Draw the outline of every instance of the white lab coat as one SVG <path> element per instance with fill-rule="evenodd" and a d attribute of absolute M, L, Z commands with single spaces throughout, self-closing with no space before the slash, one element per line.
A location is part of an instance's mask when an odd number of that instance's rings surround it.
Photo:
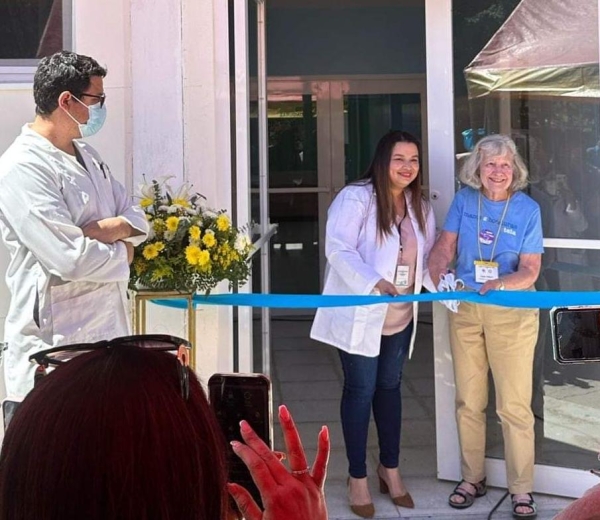
<path fill-rule="evenodd" d="M 367 295 L 373 293 L 376 283 L 383 278 L 393 283 L 399 252 L 399 236 L 397 228 L 393 225 L 391 234 L 380 243 L 377 238 L 377 219 L 375 194 L 371 183 L 363 185 L 349 185 L 340 192 L 329 208 L 326 231 L 326 252 L 327 262 L 323 294 L 354 295 Z M 317 309 L 310 337 L 341 349 L 347 352 L 372 357 L 379 355 L 381 336 L 388 304 Z M 426 222 L 426 235 L 420 231 L 414 211 L 410 192 L 406 189 L 405 196 L 409 217 L 415 231 L 418 249 L 414 288 L 415 294 L 420 293 L 423 284 L 430 290 L 435 290 L 427 271 L 427 258 L 435 240 L 435 221 L 433 211 L 428 202 L 422 201 Z M 409 348 L 412 354 L 417 327 L 416 319 Z M 418 302 L 413 302 L 413 312 L 415 319 L 418 315 Z"/>
<path fill-rule="evenodd" d="M 84 142 L 75 143 L 87 167 L 87 171 L 74 158 L 56 148 L 46 139 L 25 125 L 16 140 L 0 158 L 0 231 L 11 256 L 5 280 L 12 295 L 5 326 L 6 349 L 4 355 L 5 381 L 9 398 L 22 398 L 32 387 L 35 367 L 28 360 L 29 355 L 39 350 L 65 344 L 95 341 L 130 334 L 128 295 L 126 291 L 129 274 L 126 246 L 121 242 L 106 244 L 83 236 L 81 228 L 90 222 L 118 215 L 142 234 L 127 239 L 135 246 L 144 241 L 148 232 L 148 224 L 141 209 L 132 205 L 125 188 L 114 179 L 96 151 Z"/>

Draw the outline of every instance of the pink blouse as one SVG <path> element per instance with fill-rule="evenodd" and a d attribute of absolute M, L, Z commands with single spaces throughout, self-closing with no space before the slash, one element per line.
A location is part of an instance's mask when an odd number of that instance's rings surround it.
<path fill-rule="evenodd" d="M 408 286 L 404 287 L 396 287 L 400 295 L 411 294 L 414 292 L 414 286 L 417 256 L 417 239 L 410 217 L 406 216 L 402 220 L 398 219 L 400 226 L 400 232 L 402 249 L 399 253 L 398 261 L 398 265 L 409 265 L 409 271 Z M 392 335 L 402 331 L 407 327 L 413 318 L 413 302 L 389 304 L 381 335 Z"/>

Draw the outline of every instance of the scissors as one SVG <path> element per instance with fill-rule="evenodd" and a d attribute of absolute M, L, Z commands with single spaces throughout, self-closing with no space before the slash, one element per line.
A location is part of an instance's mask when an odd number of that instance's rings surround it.
<path fill-rule="evenodd" d="M 461 291 L 465 289 L 465 285 L 462 279 L 456 278 L 453 272 L 449 272 L 445 274 L 440 274 L 440 283 L 437 290 L 444 291 Z"/>

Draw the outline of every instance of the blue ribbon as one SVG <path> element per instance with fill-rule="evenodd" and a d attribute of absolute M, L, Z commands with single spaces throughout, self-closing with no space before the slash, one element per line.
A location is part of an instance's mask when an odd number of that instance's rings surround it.
<path fill-rule="evenodd" d="M 594 291 L 579 292 L 537 291 L 491 291 L 483 295 L 473 292 L 465 291 L 463 292 L 448 292 L 398 296 L 352 295 L 316 295 L 294 294 L 251 294 L 245 293 L 210 295 L 196 295 L 193 299 L 195 306 L 202 305 L 214 305 L 280 308 L 299 308 L 342 307 L 388 303 L 423 302 L 445 300 L 456 300 L 507 307 L 532 308 L 546 308 L 582 305 L 600 305 L 600 292 Z M 152 300 L 156 304 L 177 308 L 187 308 L 187 299 Z"/>

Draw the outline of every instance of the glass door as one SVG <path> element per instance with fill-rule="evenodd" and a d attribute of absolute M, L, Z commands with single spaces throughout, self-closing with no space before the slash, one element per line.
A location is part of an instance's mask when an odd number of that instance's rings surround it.
<path fill-rule="evenodd" d="M 324 244 L 327 210 L 336 193 L 347 183 L 359 178 L 368 166 L 379 138 L 390 129 L 405 129 L 422 138 L 425 130 L 425 81 L 421 75 L 380 79 L 364 78 L 339 81 L 319 80 L 269 79 L 268 90 L 269 187 L 270 220 L 280 226 L 271 243 L 271 290 L 275 293 L 320 293 L 325 263 Z M 252 179 L 253 205 L 257 204 L 258 177 Z M 423 182 L 427 190 L 427 176 Z"/>
<path fill-rule="evenodd" d="M 278 224 L 278 230 L 271 242 L 271 293 L 299 294 L 304 293 L 315 294 L 319 292 L 321 267 L 319 250 L 321 245 L 319 221 L 320 208 L 329 198 L 331 183 L 329 136 L 329 95 L 327 82 L 271 79 L 268 84 L 269 200 L 270 222 Z M 252 193 L 256 191 L 259 179 L 252 179 Z"/>
<path fill-rule="evenodd" d="M 429 39 L 427 47 L 429 91 L 431 99 L 430 140 L 436 142 L 436 153 L 429 158 L 437 163 L 431 178 L 431 192 L 438 223 L 442 223 L 454 192 L 458 164 L 479 137 L 493 133 L 505 133 L 512 137 L 529 167 L 530 174 L 527 192 L 541 206 L 545 251 L 542 261 L 542 270 L 536 286 L 540 290 L 563 291 L 596 290 L 600 287 L 598 205 L 596 184 L 598 167 L 595 154 L 600 136 L 600 112 L 595 101 L 600 91 L 597 74 L 589 79 L 588 90 L 597 94 L 583 98 L 572 84 L 553 85 L 552 74 L 542 74 L 543 60 L 556 39 L 563 37 L 560 30 L 547 34 L 530 33 L 525 55 L 511 37 L 529 22 L 531 0 L 485 0 L 475 3 L 468 0 L 427 0 L 427 27 L 438 27 L 438 37 Z M 600 365 L 560 366 L 553 360 L 548 311 L 542 308 L 533 372 L 534 390 L 532 405 L 536 422 L 536 460 L 534 491 L 567 496 L 579 496 L 598 481 L 587 470 L 598 465 L 598 430 L 600 426 Z M 442 306 L 434 305 L 434 322 L 438 469 L 440 478 L 455 480 L 460 479 L 459 452 L 455 423 L 452 365 L 448 342 L 447 315 Z M 495 396 L 490 392 L 487 420 L 486 469 L 489 484 L 504 487 L 506 483 L 501 424 L 494 410 Z M 556 9 L 545 11 L 551 19 L 534 22 L 537 32 L 552 24 L 567 29 L 576 21 L 582 24 L 582 54 L 588 38 L 597 45 L 598 4 L 587 3 L 586 7 L 564 23 L 551 17 L 558 17 Z M 513 56 L 519 56 L 518 78 L 510 73 Z M 570 67 L 573 79 L 577 77 L 577 63 L 561 62 L 561 66 Z M 556 95 L 560 89 L 569 96 Z"/>
<path fill-rule="evenodd" d="M 339 82 L 332 82 L 331 88 L 332 98 L 332 135 L 334 136 L 332 156 L 334 161 L 333 173 L 334 177 L 333 185 L 335 193 L 348 183 L 359 179 L 370 164 L 377 143 L 382 136 L 390 130 L 405 130 L 420 138 L 423 143 L 425 162 L 427 155 L 427 143 L 424 139 L 426 126 L 426 92 L 424 75 L 412 75 L 389 79 L 385 78 L 373 79 L 356 79 Z M 427 163 L 424 167 L 425 177 L 423 181 L 426 190 L 428 184 Z"/>
<path fill-rule="evenodd" d="M 420 138 L 423 144 L 424 167 L 423 188 L 428 191 L 426 126 L 426 84 L 424 75 L 406 75 L 389 78 L 360 78 L 331 82 L 330 86 L 331 100 L 331 134 L 332 190 L 321 215 L 321 232 L 324 241 L 326 214 L 326 210 L 334 196 L 347 184 L 360 178 L 369 166 L 379 139 L 390 130 L 405 130 Z M 324 249 L 321 249 L 321 263 L 325 264 Z"/>

